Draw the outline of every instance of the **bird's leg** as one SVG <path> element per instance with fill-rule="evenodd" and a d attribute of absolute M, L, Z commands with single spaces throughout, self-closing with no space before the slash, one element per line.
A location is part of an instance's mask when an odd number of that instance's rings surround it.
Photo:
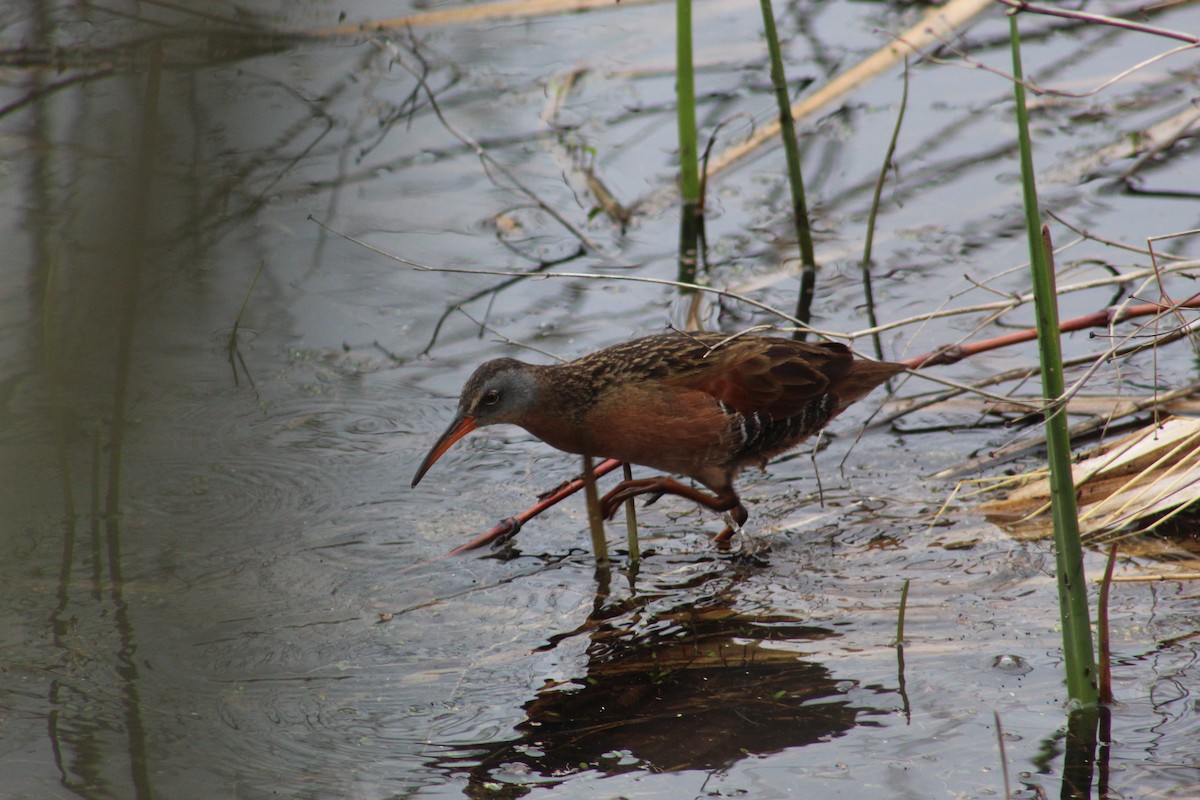
<path fill-rule="evenodd" d="M 723 550 L 728 549 L 729 545 L 729 541 L 735 532 L 740 532 L 741 527 L 748 519 L 748 512 L 739 501 L 734 508 L 728 510 L 734 524 L 724 528 L 724 530 L 715 536 L 712 541 L 717 544 L 719 548 Z"/>
<path fill-rule="evenodd" d="M 683 484 L 667 476 L 623 481 L 607 493 L 600 501 L 602 517 L 611 518 L 625 500 L 644 494 L 651 494 L 650 504 L 666 494 L 678 495 L 717 512 L 729 512 L 738 527 L 745 522 L 749 515 L 732 487 L 727 487 L 715 494 L 708 494 Z M 734 532 L 733 527 L 728 527 L 713 540 L 719 543 L 727 542 Z"/>

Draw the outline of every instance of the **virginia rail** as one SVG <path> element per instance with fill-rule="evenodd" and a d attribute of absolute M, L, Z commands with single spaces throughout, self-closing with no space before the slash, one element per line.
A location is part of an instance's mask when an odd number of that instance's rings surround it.
<path fill-rule="evenodd" d="M 652 502 L 665 494 L 682 496 L 717 512 L 728 512 L 738 527 L 749 517 L 732 484 L 738 472 L 747 465 L 764 466 L 770 458 L 790 449 L 823 428 L 834 416 L 906 367 L 899 364 L 858 359 L 842 343 L 805 343 L 773 337 L 674 332 L 627 341 L 561 365 L 532 365 L 504 357 L 481 364 L 464 386 L 455 418 L 424 459 L 411 482 L 414 488 L 433 464 L 458 440 L 477 427 L 501 423 L 516 424 L 551 446 L 567 452 L 621 460 L 692 478 L 712 491 L 710 495 L 665 476 L 621 482 L 600 500 L 603 517 L 611 517 L 626 499 L 649 493 Z M 730 525 L 713 539 L 724 544 L 735 531 Z"/>

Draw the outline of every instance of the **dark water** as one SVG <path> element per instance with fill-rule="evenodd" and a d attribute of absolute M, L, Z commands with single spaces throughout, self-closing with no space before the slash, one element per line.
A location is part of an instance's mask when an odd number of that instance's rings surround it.
<path fill-rule="evenodd" d="M 332 28 L 343 8 L 313 1 L 240 13 L 233 7 L 7 8 L 0 136 L 5 253 L 0 298 L 0 798 L 786 797 L 997 797 L 1005 791 L 994 716 L 1001 718 L 1011 788 L 1022 798 L 1063 791 L 1065 717 L 1052 555 L 1046 543 L 1016 541 L 959 502 L 938 514 L 955 481 L 927 477 L 1020 436 L 972 408 L 924 412 L 855 438 L 883 393 L 845 415 L 815 463 L 806 450 L 741 478 L 754 538 L 772 549 L 764 564 L 721 556 L 707 542 L 722 522 L 671 499 L 642 512 L 644 562 L 597 576 L 578 498 L 531 522 L 500 557 L 436 558 L 575 472 L 579 464 L 510 428 L 476 433 L 447 454 L 415 491 L 407 486 L 474 364 L 525 343 L 567 358 L 683 319 L 687 303 L 667 287 L 567 278 L 512 282 L 505 277 L 418 272 L 340 236 L 437 267 L 585 273 L 673 278 L 677 215 L 659 197 L 673 182 L 673 7 L 658 3 L 522 21 L 484 21 L 375 35 L 282 36 Z M 1013 269 L 993 284 L 1004 293 L 1026 289 L 1009 91 L 1002 78 L 946 65 L 914 65 L 909 110 L 879 224 L 876 289 L 881 320 L 998 299 L 972 282 Z M 1094 166 L 1081 160 L 1190 104 L 1198 66 L 1194 51 L 1159 62 L 1094 98 L 1044 100 L 1034 114 L 1044 202 L 1076 225 L 1127 243 L 1196 227 L 1195 152 L 1181 144 L 1126 183 L 1115 180 L 1129 159 Z M 1195 588 L 1174 581 L 1116 586 L 1112 598 L 1117 706 L 1090 785 L 1121 797 L 1192 797 L 1199 783 Z M 804 126 L 806 176 L 820 234 L 819 326 L 844 331 L 866 328 L 856 262 L 872 185 L 897 112 L 901 80 L 893 70 Z M 797 282 L 777 268 L 792 256 L 781 154 L 773 148 L 709 186 L 712 283 L 791 308 Z M 772 114 L 755 4 L 697 5 L 702 126 L 730 119 L 722 145 Z M 917 19 L 907 7 L 845 2 L 777 7 L 794 81 L 823 81 Z M 1149 36 L 1028 21 L 1026 71 L 1060 88 L 1084 89 L 1170 46 Z M 1136 393 L 1189 380 L 1191 354 L 1178 345 L 1098 373 L 1089 390 Z M 979 315 L 893 329 L 882 338 L 892 358 L 998 332 Z M 1147 257 L 1084 241 L 1059 255 L 1060 285 L 1148 265 Z M 1005 21 L 993 11 L 966 34 L 972 59 L 1006 70 Z M 645 199 L 625 232 L 599 214 L 578 165 L 587 163 L 623 203 Z M 1031 361 L 1029 348 L 977 357 L 937 374 L 966 381 Z M 514 177 L 484 163 L 438 119 L 409 69 L 424 76 L 449 124 L 482 144 Z M 705 308 L 708 325 L 733 330 L 770 316 L 729 300 Z M 1108 305 L 1119 290 L 1102 286 L 1066 296 L 1064 317 Z M 904 650 L 892 646 L 903 580 L 911 580 Z M 1153 18 L 1156 25 L 1195 31 L 1200 14 L 1187 8 Z M 414 9 L 360 3 L 350 21 L 389 18 Z M 1081 334 L 1066 341 L 1072 355 L 1103 346 Z M 1128 284 L 1124 296 L 1158 297 L 1155 283 Z M 1194 258 L 1195 236 L 1162 246 Z M 574 69 L 584 69 L 557 110 L 553 102 Z M 1168 277 L 1167 291 L 1188 295 L 1188 281 Z M 1161 568 L 1132 558 L 1118 572 Z M 623 526 L 609 525 L 610 546 L 620 549 Z M 1003 323 L 1028 324 L 1024 308 Z"/>

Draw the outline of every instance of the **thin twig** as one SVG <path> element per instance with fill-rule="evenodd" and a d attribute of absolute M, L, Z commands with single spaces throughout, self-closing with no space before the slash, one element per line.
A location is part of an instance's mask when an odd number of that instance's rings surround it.
<path fill-rule="evenodd" d="M 993 713 L 1003 779 L 1004 791 L 1004 796 L 1005 800 L 1011 800 L 1012 796 L 1003 729 L 998 711 L 993 710 Z"/>
<path fill-rule="evenodd" d="M 240 364 L 250 383 L 252 389 L 256 388 L 254 382 L 238 346 L 238 332 L 251 295 L 265 266 L 265 260 L 262 259 L 251 281 L 235 319 L 227 343 L 227 355 L 233 374 L 235 385 L 238 385 L 238 379 L 237 364 Z"/>
<path fill-rule="evenodd" d="M 844 334 L 847 338 L 854 339 L 918 323 L 943 318 L 996 310 L 1011 311 L 1031 301 L 1033 296 L 1029 293 L 1023 293 L 1010 300 L 941 310 L 920 314 Z M 1058 286 L 1059 295 L 1101 287 L 1122 284 L 1155 277 L 1157 273 L 1153 268 L 1146 268 L 1094 280 Z M 1160 268 L 1158 272 L 1165 274 L 1200 268 L 1200 260 L 1188 260 Z"/>
<path fill-rule="evenodd" d="M 423 75 L 412 67 L 401 56 L 399 48 L 391 41 L 376 41 L 378 47 L 388 50 L 394 61 L 412 76 L 419 83 L 426 93 L 432 110 L 445 129 L 474 152 L 486 166 L 493 168 L 507 178 L 516 188 L 561 225 L 591 251 L 604 256 L 604 250 L 593 240 L 569 221 L 554 207 L 540 198 L 533 190 L 528 187 L 510 170 L 498 161 L 474 139 L 454 126 L 444 115 L 436 98 Z"/>
<path fill-rule="evenodd" d="M 350 23 L 309 31 L 305 35 L 313 37 L 353 37 L 368 33 L 408 29 L 420 26 L 440 26 L 471 23 L 483 23 L 564 14 L 572 14 L 590 10 L 614 9 L 652 2 L 652 0 L 624 0 L 619 7 L 611 0 L 500 0 L 493 2 L 433 9 L 405 16 L 357 23 Z"/>
<path fill-rule="evenodd" d="M 1159 573 L 1147 575 L 1117 576 L 1112 578 L 1112 582 L 1116 583 L 1121 582 L 1152 582 L 1175 581 L 1189 581 L 1200 580 L 1200 572 L 1182 572 L 1171 574 Z"/>
<path fill-rule="evenodd" d="M 1177 31 L 1109 16 L 1053 7 L 1041 6 L 1019 0 L 996 0 L 1002 4 L 1008 6 L 1019 12 L 1025 12 L 1111 26 L 1178 40 L 1200 45 L 1200 37 Z"/>
<path fill-rule="evenodd" d="M 1200 37 L 1151 26 L 1146 26 L 1100 15 L 1085 15 L 1091 21 L 1143 32 L 1154 33 L 1187 42 L 1188 43 L 1148 58 L 1120 72 L 1086 92 L 1071 92 L 1046 88 L 1027 78 L 1021 78 L 1021 84 L 1027 91 L 1040 96 L 1049 96 L 1079 99 L 1093 96 L 1126 78 L 1130 75 L 1171 56 L 1200 46 Z M 973 58 L 949 40 L 943 37 L 938 43 L 938 47 L 954 54 L 960 61 L 955 61 L 937 56 L 904 38 L 908 34 L 902 34 L 895 37 L 930 63 L 984 71 L 1012 82 L 1016 79 L 1009 73 Z M 1043 12 L 1042 7 L 1035 7 L 1017 0 L 996 0 L 1004 5 L 1023 6 L 1023 10 Z M 1064 12 L 1054 15 L 1077 19 L 1084 19 L 1074 15 L 1081 12 Z"/>
<path fill-rule="evenodd" d="M 1077 92 L 1047 88 L 1027 78 L 1022 80 L 1023 86 L 1031 93 L 1039 96 L 1081 99 L 1092 97 L 1139 71 L 1171 56 L 1196 48 L 1200 44 L 1192 43 L 1173 48 L 1143 60 L 1110 77 L 1089 90 Z M 943 65 L 982 70 L 1010 81 L 1014 80 L 1013 76 L 1000 69 L 995 68 L 970 56 L 964 51 L 948 42 L 942 42 L 941 47 L 951 52 L 960 59 L 960 63 L 926 53 L 922 53 L 923 58 L 931 63 Z"/>
<path fill-rule="evenodd" d="M 1156 253 L 1148 248 L 1142 248 L 1099 236 L 1084 228 L 1078 227 L 1050 209 L 1045 209 L 1045 213 L 1056 221 L 1085 239 L 1130 252 L 1153 257 Z M 1178 261 L 1189 261 L 1185 257 L 1171 254 L 1164 254 L 1158 253 L 1157 258 Z"/>
<path fill-rule="evenodd" d="M 488 270 L 465 268 L 439 267 L 423 264 L 386 251 L 363 240 L 334 228 L 310 215 L 308 219 L 336 236 L 365 248 L 377 254 L 422 272 L 483 275 L 524 278 L 534 280 L 553 278 L 588 280 L 622 281 L 660 285 L 709 293 L 735 300 L 774 315 L 793 325 L 802 324 L 789 314 L 747 296 L 719 288 L 697 284 L 691 284 L 674 280 L 641 276 L 564 272 L 549 272 L 533 274 L 526 272 L 506 270 Z M 814 334 L 827 338 L 839 337 L 844 338 L 841 334 L 805 326 Z"/>

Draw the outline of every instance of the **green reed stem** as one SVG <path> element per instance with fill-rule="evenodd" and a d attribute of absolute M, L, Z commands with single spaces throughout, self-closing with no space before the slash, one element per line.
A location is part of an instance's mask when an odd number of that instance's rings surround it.
<path fill-rule="evenodd" d="M 582 460 L 583 467 L 582 474 L 584 482 L 586 504 L 594 556 L 598 568 L 606 568 L 609 564 L 609 557 L 605 535 L 603 520 L 601 516 L 593 459 L 588 455 L 583 455 Z"/>
<path fill-rule="evenodd" d="M 908 61 L 906 57 L 903 78 L 903 90 L 898 114 L 874 190 L 864 240 L 864 248 L 861 266 L 865 305 L 869 326 L 873 329 L 878 327 L 875 308 L 871 269 L 873 253 L 873 243 L 876 226 L 877 214 L 887 176 L 892 169 L 894 156 L 907 105 L 909 92 L 909 76 Z M 880 332 L 873 330 L 871 336 L 876 358 L 884 360 Z"/>
<path fill-rule="evenodd" d="M 680 192 L 682 200 L 680 234 L 679 269 L 679 281 L 686 283 L 695 283 L 698 258 L 699 226 L 702 214 L 698 152 L 692 37 L 691 0 L 676 0 L 676 59 L 677 122 L 679 141 Z"/>
<path fill-rule="evenodd" d="M 1063 408 L 1064 383 L 1055 280 L 1049 231 L 1040 221 L 1021 63 L 1019 32 L 1015 15 L 1010 15 L 1010 33 L 1023 194 L 1034 293 L 1044 401 L 1056 559 L 1056 568 L 1068 695 L 1078 707 L 1095 707 L 1097 703 L 1096 669 L 1071 464 L 1070 438 Z"/>
<path fill-rule="evenodd" d="M 628 498 L 625 503 L 625 511 L 627 540 L 630 562 L 636 564 L 640 559 L 640 546 L 635 503 L 633 498 Z M 632 480 L 632 471 L 629 462 L 624 462 L 623 467 L 623 474 L 625 482 Z"/>
<path fill-rule="evenodd" d="M 779 109 L 780 131 L 785 153 L 793 210 L 793 220 L 801 255 L 801 283 L 795 317 L 807 325 L 810 319 L 811 305 L 815 289 L 816 264 L 811 229 L 802 177 L 799 148 L 791 108 L 791 104 L 771 1 L 760 0 L 765 35 L 768 47 L 770 62 L 770 78 Z M 798 339 L 805 339 L 805 333 L 801 328 L 793 335 Z"/>
<path fill-rule="evenodd" d="M 677 63 L 676 68 L 677 117 L 679 141 L 680 181 L 682 199 L 685 205 L 699 203 L 699 175 L 692 37 L 691 0 L 676 0 L 676 21 L 677 25 L 676 48 Z"/>

